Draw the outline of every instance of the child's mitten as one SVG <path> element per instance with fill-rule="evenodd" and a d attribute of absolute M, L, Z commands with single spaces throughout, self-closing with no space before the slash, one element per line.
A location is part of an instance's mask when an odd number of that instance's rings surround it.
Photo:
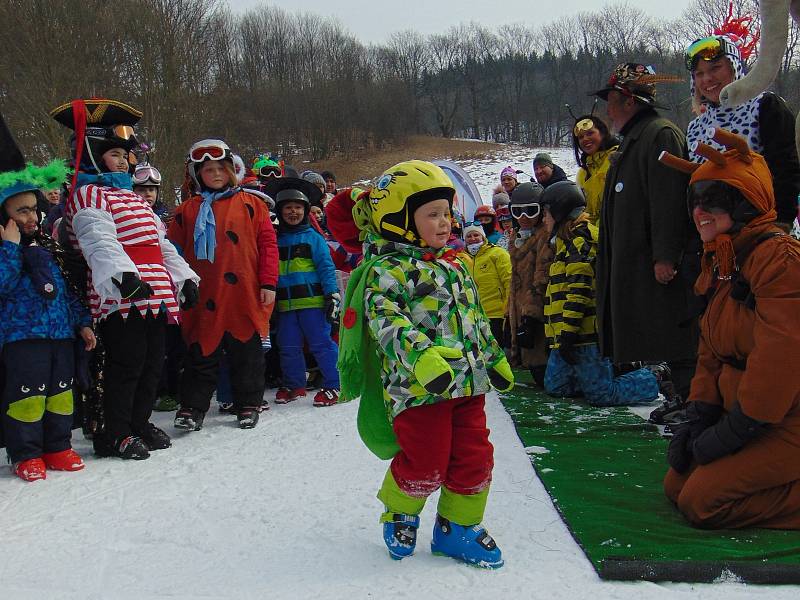
<path fill-rule="evenodd" d="M 446 358 L 454 359 L 462 357 L 462 352 L 457 349 L 440 346 L 433 346 L 423 351 L 413 366 L 413 372 L 419 383 L 431 394 L 441 394 L 447 389 L 454 379 L 454 372 L 447 363 Z"/>
<path fill-rule="evenodd" d="M 504 357 L 489 369 L 488 374 L 491 383 L 494 388 L 499 391 L 507 391 L 513 388 L 514 384 L 514 377 L 510 366 L 507 359 Z"/>

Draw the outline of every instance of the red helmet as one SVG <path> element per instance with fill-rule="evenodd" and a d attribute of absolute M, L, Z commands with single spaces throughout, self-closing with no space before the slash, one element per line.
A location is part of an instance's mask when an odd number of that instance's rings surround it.
<path fill-rule="evenodd" d="M 480 205 L 476 210 L 473 217 L 476 221 L 481 216 L 486 216 L 486 215 L 490 216 L 494 219 L 496 218 L 496 214 L 492 206 L 486 205 Z"/>

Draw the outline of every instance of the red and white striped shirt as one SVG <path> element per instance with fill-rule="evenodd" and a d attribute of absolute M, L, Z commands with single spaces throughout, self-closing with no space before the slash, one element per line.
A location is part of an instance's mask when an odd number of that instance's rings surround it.
<path fill-rule="evenodd" d="M 167 310 L 170 323 L 178 320 L 179 310 L 175 287 L 162 258 L 157 262 L 153 261 L 153 254 L 160 256 L 159 220 L 146 200 L 129 190 L 88 184 L 81 187 L 68 199 L 65 209 L 69 239 L 76 248 L 80 247 L 72 226 L 74 217 L 82 210 L 94 209 L 110 213 L 116 230 L 116 238 L 122 249 L 132 260 L 138 270 L 140 279 L 151 286 L 153 293 L 148 299 L 132 302 L 143 316 L 149 311 L 155 316 L 163 305 Z M 119 301 L 109 298 L 103 302 L 94 287 L 90 269 L 88 287 L 88 299 L 90 309 L 94 320 L 101 320 L 117 310 L 126 319 L 130 310 L 131 301 L 123 299 Z M 141 262 L 136 258 L 143 246 L 153 252 L 144 252 L 151 257 L 148 262 Z M 91 270 L 92 258 L 85 256 Z"/>

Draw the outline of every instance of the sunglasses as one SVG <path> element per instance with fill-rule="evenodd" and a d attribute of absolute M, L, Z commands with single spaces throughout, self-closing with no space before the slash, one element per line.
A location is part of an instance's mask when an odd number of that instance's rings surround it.
<path fill-rule="evenodd" d="M 144 185 L 150 182 L 157 185 L 161 185 L 162 178 L 160 172 L 155 168 L 147 166 L 143 166 L 136 169 L 132 177 L 134 185 Z"/>
<path fill-rule="evenodd" d="M 227 157 L 230 150 L 226 146 L 219 144 L 205 144 L 190 148 L 189 157 L 192 162 L 202 162 L 206 160 L 221 160 Z"/>
<path fill-rule="evenodd" d="M 692 184 L 689 188 L 687 198 L 687 206 L 690 214 L 697 208 L 712 214 L 721 214 L 726 213 L 731 214 L 737 205 L 739 197 L 737 190 L 728 184 L 721 181 L 709 180 L 704 180 Z"/>
<path fill-rule="evenodd" d="M 692 43 L 687 49 L 685 55 L 685 65 L 687 70 L 694 71 L 699 60 L 712 61 L 719 58 L 725 54 L 725 49 L 723 41 L 717 37 L 708 37 L 699 39 Z"/>
<path fill-rule="evenodd" d="M 511 213 L 514 218 L 519 218 L 523 216 L 531 219 L 535 218 L 541 214 L 541 206 L 537 203 L 529 203 L 531 204 L 513 205 L 511 207 Z"/>

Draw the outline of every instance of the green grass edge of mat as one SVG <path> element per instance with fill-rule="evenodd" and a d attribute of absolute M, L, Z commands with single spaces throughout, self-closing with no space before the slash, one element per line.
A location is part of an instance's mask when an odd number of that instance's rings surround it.
<path fill-rule="evenodd" d="M 691 528 L 664 495 L 660 483 L 666 470 L 665 454 L 666 442 L 653 427 L 624 408 L 593 408 L 575 401 L 552 398 L 535 388 L 529 373 L 515 370 L 518 386 L 511 392 L 499 395 L 513 421 L 519 438 L 526 448 L 537 446 L 551 450 L 546 454 L 529 453 L 532 464 L 565 524 L 600 576 L 606 578 L 687 581 L 712 581 L 731 574 L 732 579 L 761 583 L 779 583 L 775 580 L 761 581 L 758 574 L 768 574 L 787 583 L 797 583 L 794 568 L 800 569 L 800 532 L 757 529 L 712 531 Z M 619 465 L 626 484 L 622 488 L 615 482 L 623 479 L 601 461 L 608 460 L 609 451 L 617 458 L 632 455 L 633 465 Z M 598 436 L 571 434 L 569 429 L 578 430 L 582 421 L 596 426 Z M 555 467 L 564 460 L 580 461 L 564 478 Z M 566 415 L 578 417 L 553 428 L 553 421 Z M 628 492 L 622 506 L 617 506 L 620 491 Z M 605 529 L 611 534 L 605 540 Z"/>

